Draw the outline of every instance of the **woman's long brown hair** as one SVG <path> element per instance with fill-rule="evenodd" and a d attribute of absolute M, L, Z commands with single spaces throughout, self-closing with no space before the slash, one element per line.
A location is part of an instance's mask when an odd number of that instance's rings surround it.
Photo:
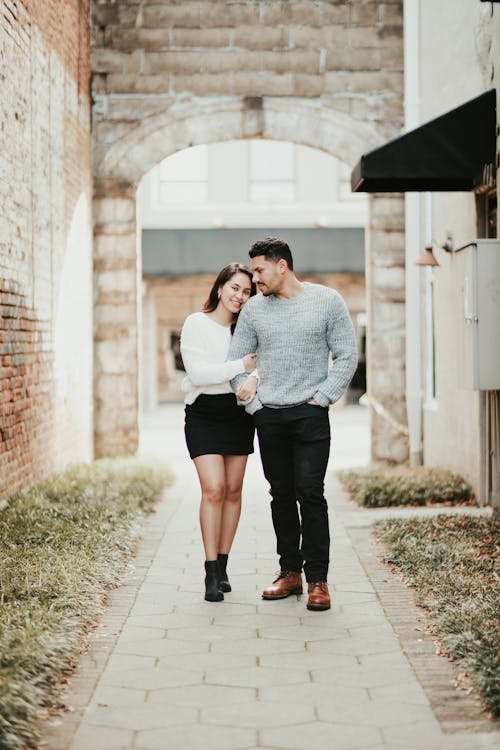
<path fill-rule="evenodd" d="M 203 306 L 203 312 L 212 312 L 217 308 L 219 301 L 218 293 L 220 288 L 238 273 L 244 273 L 249 277 L 251 289 L 251 297 L 256 293 L 256 287 L 253 281 L 253 275 L 251 270 L 242 264 L 238 263 L 231 263 L 221 269 L 214 282 L 208 297 Z M 235 323 L 237 318 L 235 314 Z"/>

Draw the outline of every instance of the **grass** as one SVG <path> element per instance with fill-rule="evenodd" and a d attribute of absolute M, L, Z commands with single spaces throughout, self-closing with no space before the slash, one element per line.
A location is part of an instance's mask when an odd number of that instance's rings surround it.
<path fill-rule="evenodd" d="M 103 610 L 106 591 L 115 584 L 126 559 L 133 553 L 138 537 L 142 516 L 153 509 L 169 479 L 168 473 L 137 459 L 98 460 L 92 465 L 74 467 L 63 474 L 14 496 L 0 509 L 0 750 L 13 750 L 36 747 L 35 718 L 56 699 L 58 681 L 73 667 L 84 645 L 85 637 Z"/>
<path fill-rule="evenodd" d="M 401 506 L 405 505 L 418 506 L 437 504 L 453 505 L 458 504 L 475 504 L 474 494 L 471 487 L 463 478 L 452 472 L 438 469 L 398 467 L 391 469 L 348 471 L 338 472 L 338 477 L 352 498 L 362 506 L 369 507 Z"/>
<path fill-rule="evenodd" d="M 388 563 L 397 567 L 409 584 L 415 587 L 419 603 L 428 610 L 433 629 L 443 644 L 444 651 L 454 659 L 481 695 L 486 709 L 497 719 L 500 715 L 500 594 L 498 565 L 500 546 L 499 541 L 500 521 L 496 518 L 439 515 L 434 518 L 378 521 L 375 527 L 377 534 L 386 546 Z"/>

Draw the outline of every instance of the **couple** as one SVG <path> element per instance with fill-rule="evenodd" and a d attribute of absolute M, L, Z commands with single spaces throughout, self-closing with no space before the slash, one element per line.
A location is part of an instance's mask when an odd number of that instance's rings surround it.
<path fill-rule="evenodd" d="M 280 599 L 302 592 L 302 567 L 308 584 L 308 610 L 330 609 L 330 599 L 327 582 L 330 543 L 327 502 L 324 497 L 324 480 L 330 449 L 329 405 L 337 401 L 348 386 L 357 364 L 355 333 L 345 303 L 337 291 L 321 285 L 300 282 L 293 272 L 293 259 L 287 242 L 270 236 L 253 244 L 250 250 L 251 270 L 237 263 L 224 267 L 218 275 L 203 310 L 187 317 L 181 334 L 181 351 L 187 375 L 183 385 L 186 407 L 185 432 L 188 449 L 197 471 L 201 487 L 200 520 L 206 559 L 205 600 L 220 602 L 231 589 L 226 568 L 241 509 L 242 484 L 248 455 L 253 452 L 254 426 L 258 434 L 263 471 L 270 485 L 272 515 L 281 570 L 275 582 L 261 594 L 264 599 Z M 329 353 L 334 365 L 329 370 Z"/>

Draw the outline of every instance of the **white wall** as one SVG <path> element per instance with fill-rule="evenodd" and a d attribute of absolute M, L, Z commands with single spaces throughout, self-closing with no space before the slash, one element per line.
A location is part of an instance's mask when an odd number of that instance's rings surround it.
<path fill-rule="evenodd" d="M 421 78 L 420 112 L 422 121 L 427 121 L 498 85 L 500 66 L 497 43 L 490 49 L 492 37 L 500 40 L 500 8 L 489 3 L 471 2 L 467 0 L 420 0 Z M 480 393 L 461 388 L 459 373 L 465 364 L 459 360 L 457 335 L 460 329 L 455 301 L 457 290 L 453 267 L 455 258 L 435 245 L 435 254 L 440 266 L 433 271 L 435 295 L 436 400 L 427 398 L 428 388 L 424 378 L 424 464 L 446 467 L 467 477 L 479 494 L 481 465 L 480 448 Z M 435 193 L 432 197 L 432 235 L 437 244 L 442 244 L 450 231 L 456 248 L 474 239 L 477 233 L 474 193 Z M 423 235 L 428 227 L 422 210 Z M 424 350 L 426 345 L 424 325 Z M 492 65 L 496 56 L 496 67 Z"/>

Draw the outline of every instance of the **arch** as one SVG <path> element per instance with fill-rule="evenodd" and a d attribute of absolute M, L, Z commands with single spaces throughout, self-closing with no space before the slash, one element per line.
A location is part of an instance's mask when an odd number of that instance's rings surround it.
<path fill-rule="evenodd" d="M 104 117 L 95 127 L 94 172 L 94 223 L 96 268 L 95 341 L 95 455 L 117 455 L 137 449 L 140 400 L 138 379 L 140 302 L 137 267 L 137 235 L 135 193 L 141 178 L 165 157 L 195 145 L 250 138 L 290 141 L 321 150 L 352 166 L 364 151 L 372 149 L 387 139 L 388 122 L 378 126 L 356 119 L 317 98 L 229 97 L 202 97 L 170 103 L 168 109 L 142 119 L 115 122 Z M 403 351 L 404 336 L 394 301 L 404 300 L 404 213 L 401 198 L 374 196 L 371 201 L 366 263 L 370 281 L 367 306 L 370 329 L 368 347 L 371 352 L 375 341 L 378 347 L 378 368 L 369 369 L 371 395 L 383 405 L 390 400 L 393 412 L 400 423 L 406 420 L 404 384 L 404 360 L 398 353 L 393 359 L 389 396 L 387 389 L 387 362 L 397 338 L 401 339 L 398 351 Z M 388 436 L 388 426 L 372 411 L 372 455 L 374 459 L 400 462 L 407 457 L 407 440 L 393 430 Z"/>
<path fill-rule="evenodd" d="M 360 154 L 380 144 L 385 139 L 373 125 L 362 122 L 327 106 L 318 100 L 264 97 L 220 97 L 215 99 L 199 98 L 173 104 L 163 112 L 144 119 L 139 125 L 135 124 L 121 137 L 111 142 L 99 143 L 99 124 L 96 129 L 96 146 L 95 177 L 105 179 L 114 179 L 137 185 L 145 173 L 167 156 L 189 147 L 201 144 L 256 137 L 290 141 L 322 150 L 351 165 L 355 164 Z"/>

